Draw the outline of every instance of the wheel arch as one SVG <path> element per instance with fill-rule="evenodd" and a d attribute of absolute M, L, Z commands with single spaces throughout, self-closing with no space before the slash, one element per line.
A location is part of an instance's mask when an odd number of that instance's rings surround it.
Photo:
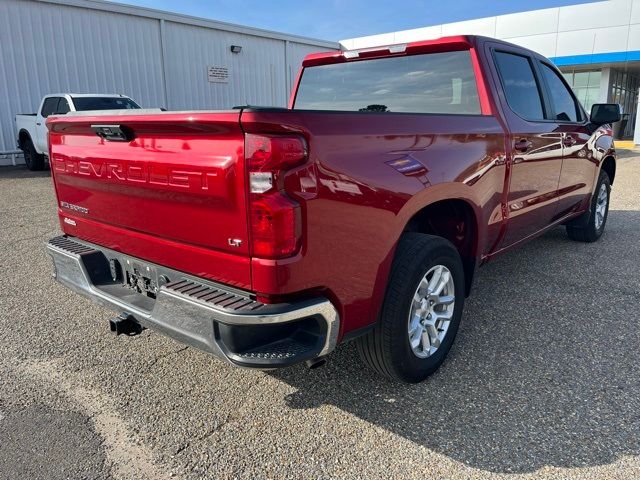
<path fill-rule="evenodd" d="M 616 160 L 614 156 L 608 154 L 602 161 L 601 170 L 606 172 L 609 176 L 610 184 L 613 185 L 616 172 Z"/>
<path fill-rule="evenodd" d="M 474 204 L 467 199 L 459 198 L 451 198 L 437 200 L 425 205 L 414 213 L 407 221 L 401 233 L 410 232 L 428 234 L 441 237 L 451 242 L 458 251 L 462 259 L 465 275 L 465 292 L 468 297 L 470 292 L 476 268 L 479 246 L 479 227 L 478 214 Z"/>
<path fill-rule="evenodd" d="M 31 141 L 33 145 L 33 140 L 31 137 L 30 133 L 25 129 L 23 128 L 19 131 L 18 136 L 18 140 L 19 148 L 23 150 L 24 150 L 25 142 L 27 140 Z"/>
<path fill-rule="evenodd" d="M 470 293 L 476 268 L 480 265 L 479 255 L 484 239 L 481 225 L 484 221 L 483 212 L 479 202 L 474 199 L 473 192 L 468 186 L 458 183 L 444 183 L 428 187 L 410 198 L 396 214 L 395 221 L 390 229 L 388 241 L 389 249 L 379 265 L 372 293 L 372 301 L 370 305 L 370 317 L 377 322 L 388 284 L 388 280 L 398 245 L 403 234 L 410 231 L 421 233 L 430 233 L 423 225 L 416 221 L 434 210 L 429 210 L 446 204 L 451 201 L 465 210 L 470 227 L 469 231 L 473 232 L 468 249 L 463 251 L 463 263 L 465 275 L 465 293 L 467 297 Z M 417 226 L 422 225 L 423 229 Z"/>

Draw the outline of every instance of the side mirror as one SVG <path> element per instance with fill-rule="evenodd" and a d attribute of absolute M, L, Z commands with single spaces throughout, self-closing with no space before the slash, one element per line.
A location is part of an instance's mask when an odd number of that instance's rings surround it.
<path fill-rule="evenodd" d="M 592 107 L 590 117 L 590 122 L 596 125 L 612 124 L 621 120 L 621 108 L 619 104 L 595 103 Z"/>

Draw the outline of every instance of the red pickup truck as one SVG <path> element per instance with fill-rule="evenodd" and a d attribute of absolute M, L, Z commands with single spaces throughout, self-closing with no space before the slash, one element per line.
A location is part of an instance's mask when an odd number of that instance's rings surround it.
<path fill-rule="evenodd" d="M 596 104 L 588 117 L 557 69 L 544 57 L 514 45 L 489 38 L 458 36 L 381 48 L 308 55 L 287 108 L 238 107 L 230 111 L 80 113 L 48 118 L 51 166 L 63 235 L 48 242 L 58 282 L 122 313 L 110 321 L 113 332 L 133 334 L 148 326 L 239 366 L 270 369 L 304 362 L 318 367 L 339 342 L 355 339 L 363 361 L 382 375 L 409 382 L 422 381 L 442 363 L 454 340 L 477 266 L 561 223 L 571 239 L 591 243 L 603 234 L 616 166 L 611 124 L 621 118 L 618 105 Z"/>

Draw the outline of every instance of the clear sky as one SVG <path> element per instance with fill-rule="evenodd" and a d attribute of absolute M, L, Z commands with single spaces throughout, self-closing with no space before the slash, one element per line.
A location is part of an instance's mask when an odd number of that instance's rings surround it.
<path fill-rule="evenodd" d="M 470 19 L 537 9 L 584 3 L 591 0 L 391 0 L 203 0 L 119 0 L 120 2 L 271 30 L 328 40 L 336 40 Z"/>

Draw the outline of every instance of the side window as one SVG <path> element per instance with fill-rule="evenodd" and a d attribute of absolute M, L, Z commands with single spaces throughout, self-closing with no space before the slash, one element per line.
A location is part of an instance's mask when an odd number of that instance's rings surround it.
<path fill-rule="evenodd" d="M 41 111 L 41 115 L 46 118 L 47 117 L 55 112 L 57 108 L 59 99 L 61 97 L 50 97 L 45 100 Z"/>
<path fill-rule="evenodd" d="M 551 96 L 551 100 L 554 112 L 554 120 L 576 122 L 580 119 L 579 109 L 573 96 L 564 83 L 556 71 L 549 65 L 542 63 L 542 74 L 547 85 Z"/>
<path fill-rule="evenodd" d="M 71 110 L 67 101 L 63 96 L 59 100 L 56 111 L 54 112 L 57 114 L 65 114 L 67 113 Z"/>
<path fill-rule="evenodd" d="M 543 106 L 537 82 L 533 70 L 531 62 L 528 57 L 505 52 L 496 51 L 495 54 L 496 63 L 501 79 L 506 98 L 510 108 L 520 116 L 528 120 L 544 120 Z"/>

